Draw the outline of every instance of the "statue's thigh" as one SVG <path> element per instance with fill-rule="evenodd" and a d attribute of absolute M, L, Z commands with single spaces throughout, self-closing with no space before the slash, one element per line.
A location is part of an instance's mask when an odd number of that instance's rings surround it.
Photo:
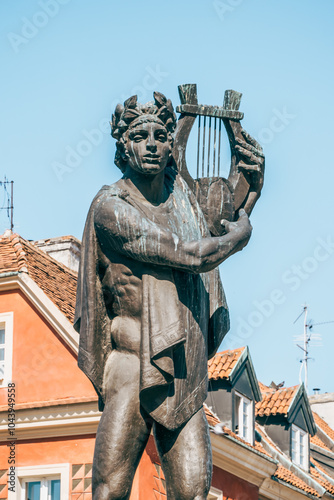
<path fill-rule="evenodd" d="M 93 492 L 97 489 L 105 489 L 109 491 L 107 498 L 127 498 L 127 495 L 118 497 L 115 491 L 127 492 L 131 486 L 133 477 L 141 456 L 145 448 L 150 432 L 151 426 L 147 421 L 141 411 L 139 400 L 139 380 L 136 375 L 136 371 L 133 367 L 136 363 L 135 359 L 131 360 L 131 356 L 127 355 L 121 363 L 121 356 L 114 356 L 115 364 L 121 372 L 114 379 L 115 385 L 111 388 L 112 380 L 108 381 L 107 399 L 97 431 L 93 465 Z M 126 371 L 132 360 L 132 370 Z M 96 498 L 103 498 L 102 494 Z"/>
<path fill-rule="evenodd" d="M 212 469 L 212 460 L 211 445 L 207 420 L 203 409 L 201 409 L 180 429 L 174 431 L 170 431 L 158 424 L 155 424 L 155 438 L 167 484 L 168 499 L 172 500 L 176 499 L 181 500 L 206 499 L 211 485 Z"/>

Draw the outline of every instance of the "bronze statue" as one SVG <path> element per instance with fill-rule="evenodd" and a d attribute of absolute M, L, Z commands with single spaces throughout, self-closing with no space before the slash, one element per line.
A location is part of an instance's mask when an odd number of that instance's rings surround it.
<path fill-rule="evenodd" d="M 78 286 L 75 325 L 80 334 L 79 366 L 91 380 L 99 396 L 100 408 L 103 412 L 97 432 L 93 468 L 93 500 L 129 499 L 134 475 L 152 428 L 166 479 L 168 500 L 206 499 L 211 483 L 211 453 L 209 431 L 202 406 L 207 394 L 207 359 L 214 355 L 229 327 L 228 311 L 218 269 L 219 264 L 246 245 L 251 235 L 251 227 L 248 217 L 262 188 L 264 160 L 261 148 L 240 126 L 237 105 L 240 94 L 230 94 L 223 108 L 206 109 L 215 120 L 222 120 L 228 132 L 232 151 L 232 163 L 229 181 L 216 176 L 192 180 L 185 164 L 185 145 L 198 108 L 203 115 L 203 107 L 198 106 L 195 86 L 190 85 L 179 88 L 183 107 L 178 124 L 170 101 L 158 92 L 154 92 L 154 102 L 138 105 L 136 95 L 118 105 L 112 118 L 112 136 L 118 140 L 115 161 L 124 176 L 113 185 L 103 187 L 92 202 L 84 232 Z"/>

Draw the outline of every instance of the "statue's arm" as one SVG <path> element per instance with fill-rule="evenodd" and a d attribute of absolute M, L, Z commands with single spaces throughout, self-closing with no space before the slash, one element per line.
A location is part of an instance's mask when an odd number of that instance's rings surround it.
<path fill-rule="evenodd" d="M 212 270 L 231 255 L 242 249 L 248 242 L 251 232 L 251 226 L 247 215 L 243 212 L 237 222 L 233 223 L 224 222 L 227 233 L 220 237 L 205 238 L 189 242 L 182 241 L 173 233 L 146 218 L 134 207 L 116 197 L 113 197 L 99 203 L 95 208 L 94 221 L 98 239 L 105 254 L 116 252 L 139 261 L 176 268 L 193 273 L 200 273 Z"/>

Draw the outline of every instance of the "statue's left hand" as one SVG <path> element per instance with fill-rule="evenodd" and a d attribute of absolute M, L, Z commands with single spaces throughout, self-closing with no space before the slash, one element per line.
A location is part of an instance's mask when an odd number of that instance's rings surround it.
<path fill-rule="evenodd" d="M 235 138 L 236 141 L 235 148 L 238 154 L 238 158 L 237 169 L 242 172 L 249 181 L 251 190 L 255 191 L 260 194 L 263 184 L 265 161 L 263 150 L 256 140 L 249 135 L 244 129 L 241 129 L 242 139 L 238 137 Z"/>

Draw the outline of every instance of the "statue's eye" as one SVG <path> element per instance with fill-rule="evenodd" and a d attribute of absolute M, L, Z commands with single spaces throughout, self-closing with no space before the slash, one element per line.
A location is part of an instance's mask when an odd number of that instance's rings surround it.
<path fill-rule="evenodd" d="M 157 135 L 156 139 L 161 142 L 165 142 L 167 139 L 166 135 L 164 133 L 161 133 L 157 134 Z"/>
<path fill-rule="evenodd" d="M 135 142 L 140 142 L 146 138 L 147 134 L 148 133 L 143 132 L 141 133 L 136 133 L 129 138 Z"/>

